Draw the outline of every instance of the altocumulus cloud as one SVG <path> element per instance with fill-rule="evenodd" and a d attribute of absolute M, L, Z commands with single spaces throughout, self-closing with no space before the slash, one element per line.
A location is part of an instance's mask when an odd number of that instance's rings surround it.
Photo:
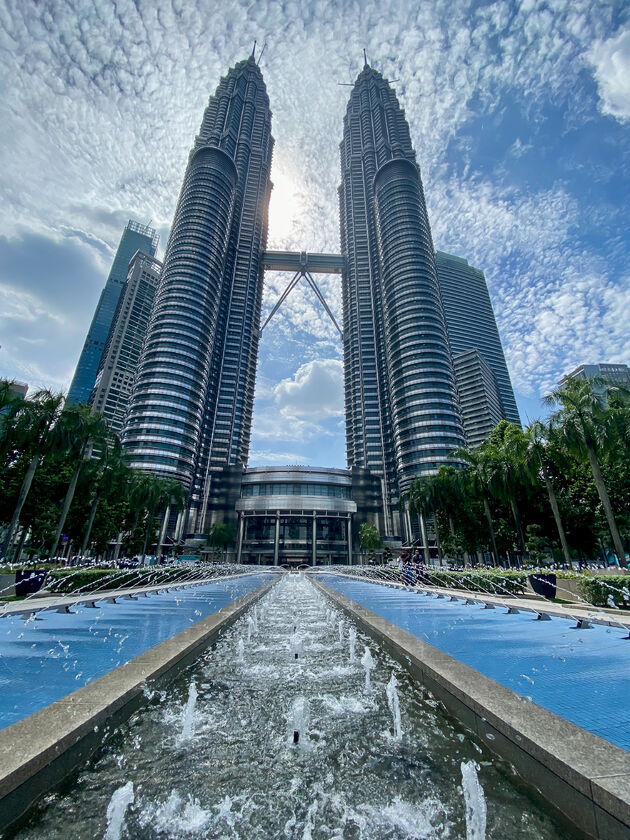
<path fill-rule="evenodd" d="M 595 75 L 602 100 L 602 108 L 604 112 L 622 120 L 630 120 L 630 28 L 616 37 L 596 43 L 590 53 L 590 57 L 595 69 Z"/>
<path fill-rule="evenodd" d="M 577 361 L 626 360 L 627 346 L 617 325 L 619 313 L 630 306 L 626 277 L 630 251 L 624 231 L 629 209 L 628 56 L 627 10 L 621 0 L 530 0 L 473 4 L 465 0 L 345 0 L 341 3 L 203 0 L 43 0 L 39 4 L 0 0 L 1 100 L 0 229 L 10 243 L 28 242 L 33 254 L 46 254 L 49 270 L 23 254 L 1 275 L 3 311 L 13 314 L 0 323 L 0 374 L 30 378 L 34 384 L 68 384 L 111 255 L 127 218 L 151 219 L 165 237 L 173 213 L 188 152 L 208 97 L 227 68 L 250 52 L 254 37 L 268 45 L 261 63 L 270 98 L 276 142 L 272 178 L 276 182 L 270 216 L 269 247 L 336 251 L 338 247 L 338 147 L 349 89 L 336 83 L 352 81 L 361 67 L 363 46 L 374 64 L 393 80 L 406 113 L 422 170 L 436 247 L 462 255 L 486 272 L 515 385 L 521 394 L 539 394 Z M 340 386 L 339 339 L 306 288 L 298 287 L 275 317 L 262 342 L 259 371 L 270 392 L 257 396 L 253 448 L 267 457 L 272 441 L 280 453 L 312 458 L 303 449 L 282 444 L 280 425 L 291 426 L 294 436 L 338 435 L 339 414 L 299 414 L 313 392 L 306 383 L 328 375 Z M 342 315 L 339 277 L 322 277 L 321 287 L 338 319 Z M 267 276 L 264 308 L 268 312 L 288 278 Z"/>

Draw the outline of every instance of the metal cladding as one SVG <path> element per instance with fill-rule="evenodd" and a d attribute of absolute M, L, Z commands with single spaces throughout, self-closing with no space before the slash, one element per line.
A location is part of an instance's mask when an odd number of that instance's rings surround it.
<path fill-rule="evenodd" d="M 405 116 L 389 83 L 375 70 L 366 66 L 356 80 L 346 114 L 341 152 L 342 183 L 340 189 L 341 246 L 346 262 L 343 284 L 347 451 L 349 465 L 369 468 L 385 479 L 386 505 L 395 516 L 399 495 L 416 476 L 434 473 L 464 441 L 450 353 L 435 264 L 435 258 L 421 181 Z"/>
<path fill-rule="evenodd" d="M 246 462 L 249 443 L 262 293 L 262 255 L 266 242 L 272 147 L 270 108 L 262 75 L 253 57 L 234 66 L 219 84 L 208 105 L 188 163 L 164 261 L 162 276 L 125 426 L 123 441 L 133 467 L 176 478 L 192 491 L 192 508 L 198 508 L 213 469 Z"/>

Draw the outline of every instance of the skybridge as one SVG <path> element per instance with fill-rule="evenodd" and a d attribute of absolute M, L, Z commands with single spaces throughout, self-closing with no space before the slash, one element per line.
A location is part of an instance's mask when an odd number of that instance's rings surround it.
<path fill-rule="evenodd" d="M 294 276 L 270 313 L 260 330 L 260 336 L 264 329 L 302 277 L 304 277 L 332 321 L 340 336 L 343 340 L 343 333 L 314 279 L 313 274 L 342 274 L 344 263 L 342 255 L 321 253 L 278 251 L 265 251 L 262 257 L 264 271 L 280 271 L 293 272 Z"/>

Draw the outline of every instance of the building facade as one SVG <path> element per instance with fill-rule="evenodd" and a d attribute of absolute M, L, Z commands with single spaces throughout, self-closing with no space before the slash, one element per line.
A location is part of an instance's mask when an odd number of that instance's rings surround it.
<path fill-rule="evenodd" d="M 460 403 L 463 424 L 468 446 L 477 447 L 487 439 L 492 431 L 504 417 L 504 413 L 495 375 L 477 349 L 475 348 L 453 356 L 453 361 Z"/>
<path fill-rule="evenodd" d="M 127 278 L 129 262 L 137 250 L 141 250 L 152 256 L 156 254 L 159 238 L 156 231 L 130 219 L 124 230 L 105 286 L 100 297 L 71 383 L 66 402 L 87 404 L 96 379 L 99 366 L 123 287 Z"/>
<path fill-rule="evenodd" d="M 159 280 L 162 265 L 160 261 L 138 250 L 130 261 L 128 276 L 120 297 L 105 348 L 102 355 L 93 389 L 88 403 L 94 412 L 102 413 L 116 433 L 121 433 L 131 394 L 139 360 L 146 335 L 150 314 Z"/>
<path fill-rule="evenodd" d="M 271 114 L 262 74 L 253 57 L 233 67 L 220 82 L 205 111 L 198 136 L 191 151 L 165 257 L 164 266 L 123 434 L 123 443 L 134 467 L 177 479 L 190 490 L 190 505 L 186 527 L 188 532 L 202 531 L 213 475 L 228 466 L 246 463 L 250 439 L 263 284 L 262 254 L 266 244 L 272 151 Z"/>
<path fill-rule="evenodd" d="M 479 364 L 475 388 L 481 397 L 479 418 L 475 420 L 473 404 L 468 400 L 464 423 L 469 445 L 473 446 L 479 444 L 479 431 L 496 417 L 495 387 L 500 399 L 500 415 L 494 425 L 503 419 L 520 426 L 520 419 L 486 282 L 483 272 L 469 265 L 465 259 L 444 252 L 436 251 L 436 261 L 438 277 L 451 350 L 454 358 L 475 349 L 495 377 L 493 382 Z M 469 398 L 471 385 L 469 364 L 464 367 L 460 362 L 459 369 L 467 372 L 465 382 L 458 379 L 458 390 L 462 403 Z"/>
<path fill-rule="evenodd" d="M 564 383 L 566 380 L 574 378 L 585 379 L 605 379 L 617 385 L 621 385 L 625 387 L 630 387 L 630 370 L 627 365 L 619 363 L 614 364 L 608 363 L 601 363 L 599 364 L 588 364 L 578 366 L 575 370 L 568 374 L 561 380 L 560 384 Z"/>
<path fill-rule="evenodd" d="M 361 523 L 369 522 L 381 530 L 383 526 L 381 479 L 366 470 L 355 468 L 351 470 L 297 466 L 247 468 L 229 467 L 215 474 L 209 501 L 210 520 L 231 525 L 236 538 L 236 561 L 264 565 L 297 565 L 350 564 L 359 560 L 358 530 Z"/>
<path fill-rule="evenodd" d="M 343 300 L 346 432 L 348 466 L 368 469 L 382 479 L 387 534 L 400 534 L 399 499 L 415 477 L 435 473 L 464 442 L 451 357 L 436 270 L 435 258 L 421 180 L 405 116 L 389 83 L 377 71 L 366 65 L 353 86 L 345 118 L 341 147 L 340 226 L 345 269 L 342 280 Z"/>

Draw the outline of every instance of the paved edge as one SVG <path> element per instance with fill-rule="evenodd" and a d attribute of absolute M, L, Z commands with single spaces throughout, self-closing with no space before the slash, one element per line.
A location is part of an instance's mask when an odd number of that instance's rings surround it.
<path fill-rule="evenodd" d="M 0 731 L 0 833 L 22 820 L 36 802 L 88 760 L 114 729 L 148 701 L 151 689 L 170 681 L 194 661 L 213 640 L 240 617 L 248 608 L 268 591 L 275 581 L 270 581 L 202 620 L 80 689 Z"/>
<path fill-rule="evenodd" d="M 386 620 L 309 575 L 310 580 L 398 661 L 491 750 L 513 765 L 520 777 L 587 836 L 601 840 L 630 840 L 630 753 L 530 701 Z"/>

